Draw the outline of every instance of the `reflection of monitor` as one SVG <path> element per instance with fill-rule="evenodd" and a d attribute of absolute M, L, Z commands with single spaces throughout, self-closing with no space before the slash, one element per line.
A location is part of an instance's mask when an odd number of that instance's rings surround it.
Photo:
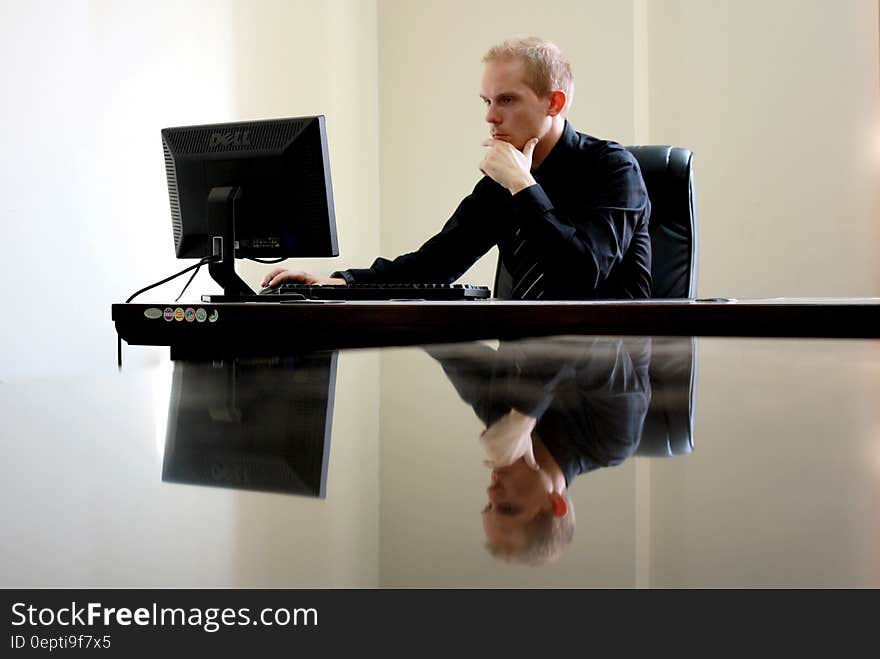
<path fill-rule="evenodd" d="M 162 130 L 175 247 L 178 258 L 217 257 L 220 261 L 209 264 L 211 275 L 223 288 L 226 295 L 245 295 L 254 293 L 234 272 L 234 258 L 332 257 L 338 255 L 334 209 L 324 116 L 169 128 Z"/>
<path fill-rule="evenodd" d="M 335 385 L 337 352 L 298 356 L 208 361 L 176 361 L 174 367 L 162 477 L 164 481 L 297 494 L 323 498 L 325 494 Z"/>

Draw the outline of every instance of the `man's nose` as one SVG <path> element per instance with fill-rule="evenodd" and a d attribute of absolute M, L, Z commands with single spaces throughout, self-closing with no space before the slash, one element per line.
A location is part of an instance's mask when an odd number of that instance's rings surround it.
<path fill-rule="evenodd" d="M 497 111 L 490 106 L 487 111 L 485 119 L 488 123 L 492 124 L 496 124 L 500 123 L 501 119 Z"/>

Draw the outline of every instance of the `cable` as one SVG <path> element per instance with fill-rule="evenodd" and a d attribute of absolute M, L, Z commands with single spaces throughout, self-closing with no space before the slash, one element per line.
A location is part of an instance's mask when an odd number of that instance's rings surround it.
<path fill-rule="evenodd" d="M 198 269 L 204 264 L 217 261 L 220 257 L 216 255 L 205 257 L 196 264 L 186 268 L 183 270 L 160 281 L 145 287 L 137 291 L 126 300 L 126 303 L 130 303 L 133 299 L 142 293 L 163 284 L 184 274 L 194 269 Z"/>
<path fill-rule="evenodd" d="M 203 261 L 200 261 L 197 265 L 195 269 L 187 282 L 176 299 L 174 301 L 175 303 L 178 302 L 183 295 L 186 290 L 200 270 L 201 265 L 203 265 Z"/>
<path fill-rule="evenodd" d="M 287 257 L 283 257 L 276 259 L 269 260 L 261 259 L 253 257 L 244 257 L 250 260 L 263 264 L 275 264 L 280 263 L 288 259 Z"/>

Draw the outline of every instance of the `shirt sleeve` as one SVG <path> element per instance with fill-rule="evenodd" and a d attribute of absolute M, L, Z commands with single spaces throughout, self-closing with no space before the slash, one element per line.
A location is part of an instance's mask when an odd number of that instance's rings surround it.
<path fill-rule="evenodd" d="M 513 201 L 517 224 L 522 227 L 524 237 L 536 246 L 539 253 L 544 255 L 547 270 L 554 273 L 558 279 L 570 278 L 581 290 L 596 291 L 612 274 L 616 266 L 622 262 L 641 223 L 645 222 L 649 207 L 648 197 L 638 166 L 631 155 L 624 151 L 615 151 L 605 157 L 602 167 L 591 168 L 581 174 L 585 180 L 572 179 L 569 185 L 582 185 L 584 189 L 596 190 L 596 194 L 584 195 L 582 203 L 567 204 L 566 208 L 557 208 L 539 183 L 514 194 Z"/>
<path fill-rule="evenodd" d="M 369 268 L 344 270 L 333 273 L 333 277 L 343 278 L 348 284 L 357 283 L 403 282 L 452 283 L 496 243 L 492 205 L 487 199 L 496 191 L 491 190 L 487 180 L 483 178 L 477 185 L 472 193 L 461 202 L 456 210 L 440 231 L 421 246 L 417 251 L 401 255 L 394 259 L 377 258 Z"/>
<path fill-rule="evenodd" d="M 574 366 L 566 361 L 547 360 L 540 344 L 531 341 L 523 345 L 516 342 L 503 342 L 497 351 L 481 344 L 425 347 L 425 351 L 439 362 L 445 373 L 462 400 L 469 404 L 480 419 L 489 427 L 512 409 L 538 420 L 551 405 L 557 388 L 562 382 L 575 378 Z"/>

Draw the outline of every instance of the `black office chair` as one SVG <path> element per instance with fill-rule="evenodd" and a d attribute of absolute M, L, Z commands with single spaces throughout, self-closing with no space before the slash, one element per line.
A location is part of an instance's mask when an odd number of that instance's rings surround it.
<path fill-rule="evenodd" d="M 649 225 L 652 250 L 652 298 L 693 298 L 696 294 L 696 264 L 697 260 L 696 213 L 693 174 L 693 153 L 686 148 L 667 146 L 631 146 L 626 148 L 638 159 L 652 207 Z"/>
<path fill-rule="evenodd" d="M 667 146 L 632 146 L 627 148 L 638 160 L 652 206 L 649 228 L 652 247 L 652 298 L 693 298 L 696 294 L 696 257 L 697 253 L 696 214 L 693 173 L 693 155 L 689 149 Z M 655 337 L 652 342 L 652 356 L 649 370 L 652 394 L 637 455 L 656 457 L 690 454 L 694 447 L 694 424 L 696 381 L 696 346 L 694 337 Z"/>

